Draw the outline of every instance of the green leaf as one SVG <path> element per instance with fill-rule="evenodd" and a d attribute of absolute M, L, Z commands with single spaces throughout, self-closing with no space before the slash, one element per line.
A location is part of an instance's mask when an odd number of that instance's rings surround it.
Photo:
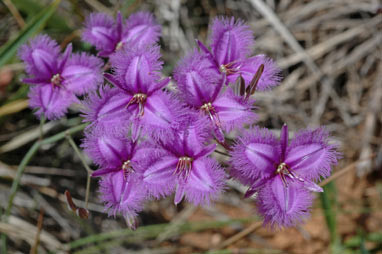
<path fill-rule="evenodd" d="M 321 204 L 323 209 L 327 225 L 330 233 L 331 243 L 331 253 L 333 254 L 342 253 L 342 249 L 340 238 L 337 231 L 336 213 L 337 207 L 336 190 L 335 186 L 333 182 L 323 186 L 324 192 L 320 193 Z"/>
<path fill-rule="evenodd" d="M 24 28 L 15 39 L 7 42 L 4 46 L 0 48 L 0 67 L 7 63 L 16 53 L 19 47 L 23 44 L 32 36 L 42 29 L 45 24 L 56 10 L 61 0 L 56 0 L 50 4 L 35 16 L 32 19 Z"/>
<path fill-rule="evenodd" d="M 336 202 L 335 187 L 333 183 L 330 183 L 323 187 L 324 191 L 324 192 L 320 193 L 321 203 L 324 213 L 327 225 L 331 235 L 331 241 L 334 242 L 337 234 L 336 229 L 336 214 L 334 206 L 335 206 Z"/>
<path fill-rule="evenodd" d="M 353 237 L 346 240 L 344 244 L 345 246 L 350 248 L 353 247 L 358 247 L 360 246 L 362 241 L 363 241 L 364 236 L 361 234 L 358 235 Z M 371 233 L 370 233 L 365 236 L 366 238 L 365 240 L 368 242 L 372 242 L 382 244 L 382 232 L 373 232 Z"/>

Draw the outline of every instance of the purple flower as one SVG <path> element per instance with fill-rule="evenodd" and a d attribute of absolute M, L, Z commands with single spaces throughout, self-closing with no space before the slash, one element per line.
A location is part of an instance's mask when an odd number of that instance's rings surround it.
<path fill-rule="evenodd" d="M 152 14 L 145 12 L 138 12 L 132 15 L 124 22 L 121 14 L 118 11 L 116 23 L 111 16 L 109 16 L 103 13 L 93 13 L 88 16 L 85 22 L 85 29 L 82 36 L 82 39 L 96 46 L 97 50 L 100 50 L 99 55 L 106 57 L 110 55 L 127 43 L 131 43 L 132 45 L 141 46 L 145 44 L 152 44 L 158 41 L 160 35 L 161 27 L 156 22 Z"/>
<path fill-rule="evenodd" d="M 169 78 L 160 79 L 160 71 L 163 63 L 159 60 L 160 56 L 160 50 L 159 46 L 149 46 L 137 47 L 131 46 L 119 51 L 111 56 L 110 59 L 115 75 L 105 74 L 105 78 L 117 88 L 126 99 L 125 110 L 126 114 L 131 115 L 130 119 L 132 126 L 133 138 L 137 137 L 140 132 L 150 136 L 156 138 L 172 135 L 174 130 L 180 126 L 187 111 L 179 101 L 172 95 L 162 90 L 169 82 Z M 110 104 L 114 104 L 114 100 L 103 105 L 103 108 L 111 109 Z M 115 108 L 116 112 L 121 109 Z"/>
<path fill-rule="evenodd" d="M 322 188 L 315 184 L 313 181 L 318 181 L 322 177 L 329 177 L 332 165 L 335 165 L 339 156 L 335 146 L 328 144 L 328 133 L 324 128 L 319 128 L 313 131 L 305 130 L 298 132 L 289 144 L 288 135 L 288 127 L 284 125 L 281 132 L 280 140 L 277 140 L 273 134 L 267 129 L 261 129 L 257 127 L 243 134 L 239 139 L 231 153 L 232 175 L 239 179 L 243 184 L 251 186 L 245 196 L 249 196 L 258 190 L 258 202 L 259 212 L 263 215 L 266 224 L 274 226 L 290 226 L 295 224 L 308 215 L 308 210 L 312 199 L 310 191 L 322 192 Z"/>
<path fill-rule="evenodd" d="M 143 208 L 143 203 L 147 197 L 146 192 L 142 184 L 140 179 L 132 175 L 125 176 L 122 170 L 113 172 L 106 175 L 102 176 L 99 185 L 100 198 L 105 205 L 105 210 L 108 212 L 109 216 L 115 216 L 118 214 L 120 214 L 126 218 L 129 227 L 135 229 L 136 225 L 135 218 L 138 212 L 140 212 Z"/>
<path fill-rule="evenodd" d="M 189 105 L 201 113 L 202 119 L 209 121 L 216 137 L 220 142 L 224 142 L 224 137 L 223 130 L 228 132 L 236 128 L 241 127 L 245 124 L 253 123 L 256 118 L 256 114 L 252 110 L 254 101 L 250 99 L 241 97 L 234 94 L 231 87 L 223 87 L 224 80 L 209 59 L 205 55 L 195 50 L 183 59 L 174 72 L 174 77 L 177 82 L 181 98 Z"/>
<path fill-rule="evenodd" d="M 120 213 L 131 220 L 142 208 L 142 204 L 148 197 L 147 192 L 142 181 L 143 177 L 143 172 L 147 165 L 147 154 L 155 154 L 154 147 L 144 142 L 140 143 L 134 142 L 122 135 L 118 135 L 113 133 L 106 133 L 95 130 L 87 135 L 82 145 L 88 155 L 100 168 L 94 172 L 92 176 L 100 176 L 101 180 L 100 185 L 101 199 L 106 203 L 105 206 L 111 216 Z"/>
<path fill-rule="evenodd" d="M 205 54 L 199 52 L 195 49 L 183 58 L 175 69 L 174 72 L 174 79 L 176 80 L 178 87 L 180 96 L 187 104 L 196 108 L 200 108 L 204 104 L 213 101 L 219 93 L 222 87 L 223 80 L 220 72 L 215 69 L 215 65 L 207 58 Z"/>
<path fill-rule="evenodd" d="M 278 84 L 280 80 L 279 71 L 278 67 L 273 62 L 271 59 L 263 55 L 248 57 L 254 44 L 254 40 L 252 32 L 249 26 L 245 25 L 242 20 L 236 20 L 232 17 L 228 18 L 219 17 L 214 19 L 211 29 L 211 36 L 210 41 L 211 51 L 199 41 L 198 42 L 199 47 L 205 52 L 211 61 L 215 63 L 215 68 L 225 75 L 229 83 L 234 83 L 240 75 L 244 80 L 247 87 L 262 64 L 264 69 L 257 85 L 257 90 L 266 90 Z"/>
<path fill-rule="evenodd" d="M 207 203 L 216 198 L 222 192 L 225 182 L 225 173 L 214 159 L 206 157 L 214 151 L 216 145 L 203 145 L 209 135 L 202 123 L 197 122 L 192 126 L 187 127 L 177 133 L 177 137 L 159 142 L 159 146 L 162 150 L 161 156 L 153 156 L 154 159 L 149 163 L 150 166 L 145 170 L 143 181 L 148 186 L 148 190 L 153 196 L 157 198 L 168 195 L 173 192 L 175 192 L 174 204 L 178 204 L 185 197 L 186 200 L 197 205 Z"/>
<path fill-rule="evenodd" d="M 85 54 L 72 54 L 72 47 L 70 43 L 64 53 L 60 56 L 60 48 L 54 40 L 45 35 L 39 35 L 30 41 L 29 44 L 24 45 L 20 48 L 19 55 L 25 64 L 27 73 L 30 77 L 22 81 L 32 85 L 29 92 L 30 106 L 37 109 L 36 115 L 41 116 L 42 114 L 49 119 L 54 119 L 62 117 L 72 103 L 78 101 L 76 95 L 82 95 L 91 90 L 94 90 L 103 79 L 101 73 L 102 61 L 96 57 Z"/>
<path fill-rule="evenodd" d="M 145 143 L 139 143 L 134 142 L 122 135 L 94 130 L 92 133 L 88 133 L 82 145 L 88 155 L 100 168 L 93 173 L 93 176 L 98 176 L 121 170 L 127 174 L 130 172 L 138 172 L 146 160 L 146 154 L 151 151 L 151 146 L 149 146 Z"/>

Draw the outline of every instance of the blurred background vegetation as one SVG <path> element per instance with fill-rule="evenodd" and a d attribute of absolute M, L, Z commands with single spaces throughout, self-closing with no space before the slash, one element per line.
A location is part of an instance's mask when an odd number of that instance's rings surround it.
<path fill-rule="evenodd" d="M 148 203 L 140 216 L 140 227 L 135 231 L 130 231 L 122 217 L 108 218 L 97 198 L 96 179 L 92 180 L 88 219 L 82 220 L 67 208 L 64 191 L 69 189 L 77 206 L 84 206 L 86 172 L 79 158 L 65 138 L 42 143 L 25 169 L 9 217 L 0 221 L 0 233 L 7 235 L 7 251 L 2 241 L 1 253 L 122 253 L 363 253 L 382 253 L 382 53 L 381 48 L 382 6 L 379 0 L 251 0 L 245 1 L 223 0 L 164 0 L 160 1 L 74 0 L 1 0 L 0 5 L 0 210 L 3 215 L 7 208 L 12 181 L 16 176 L 16 168 L 40 134 L 40 124 L 28 107 L 27 95 L 28 87 L 20 81 L 25 75 L 22 64 L 16 57 L 17 48 L 39 32 L 48 33 L 64 47 L 72 41 L 75 51 L 97 52 L 80 39 L 82 25 L 85 17 L 92 12 L 105 12 L 114 16 L 119 9 L 125 17 L 138 10 L 152 11 L 162 26 L 162 37 L 160 42 L 165 63 L 164 74 L 170 75 L 178 60 L 195 46 L 195 37 L 206 42 L 208 35 L 208 24 L 217 15 L 235 16 L 248 22 L 257 38 L 253 54 L 268 54 L 283 69 L 283 83 L 272 91 L 255 94 L 260 118 L 258 125 L 278 130 L 285 121 L 292 131 L 301 128 L 325 125 L 332 131 L 335 140 L 340 146 L 343 158 L 334 171 L 342 174 L 325 186 L 325 192 L 314 202 L 311 219 L 299 227 L 273 232 L 265 228 L 260 228 L 253 199 L 243 199 L 243 187 L 233 181 L 229 183 L 231 188 L 214 204 L 208 207 L 193 207 L 183 202 L 175 208 L 170 198 Z M 73 105 L 66 118 L 45 123 L 42 127 L 46 138 L 80 124 L 79 105 Z M 73 137 L 78 145 L 82 137 L 81 132 L 74 132 Z M 224 163 L 225 158 L 217 157 Z"/>

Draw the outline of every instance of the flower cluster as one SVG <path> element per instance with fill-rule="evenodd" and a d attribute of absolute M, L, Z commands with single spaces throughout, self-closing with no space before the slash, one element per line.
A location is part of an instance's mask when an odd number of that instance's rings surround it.
<path fill-rule="evenodd" d="M 101 199 L 110 215 L 122 214 L 132 227 L 136 227 L 135 216 L 143 209 L 144 201 L 174 195 L 174 203 L 178 204 L 184 199 L 196 205 L 207 204 L 216 199 L 225 189 L 226 179 L 231 176 L 249 187 L 246 197 L 257 193 L 257 206 L 266 223 L 274 227 L 292 226 L 306 217 L 312 201 L 312 192 L 323 191 L 315 182 L 330 175 L 332 165 L 336 164 L 338 156 L 335 146 L 328 144 L 328 132 L 323 128 L 301 131 L 289 142 L 287 125 L 283 125 L 279 141 L 269 130 L 256 127 L 245 128 L 257 121 L 253 96 L 256 90 L 265 91 L 279 84 L 280 79 L 279 70 L 272 60 L 263 55 L 250 56 L 254 38 L 250 28 L 242 21 L 231 18 L 216 18 L 211 25 L 209 46 L 197 41 L 197 47 L 185 56 L 175 68 L 172 80 L 161 73 L 163 64 L 158 43 L 161 28 L 150 13 L 140 12 L 123 21 L 121 13 L 117 14 L 116 20 L 102 13 L 91 14 L 86 20 L 82 38 L 95 46 L 107 63 L 103 77 L 106 82 L 94 90 L 100 82 L 101 60 L 93 56 L 71 54 L 70 45 L 60 57 L 58 45 L 46 36 L 37 37 L 21 49 L 20 55 L 26 64 L 28 74 L 34 77 L 23 80 L 34 85 L 30 93 L 31 105 L 50 119 L 62 116 L 69 105 L 80 95 L 93 89 L 82 102 L 84 108 L 81 115 L 88 124 L 82 146 L 88 155 L 99 168 L 92 175 L 100 178 Z M 230 153 L 231 158 L 227 172 L 212 155 L 218 143 Z M 240 134 L 233 147 L 224 137 L 235 129 Z M 174 83 L 175 89 L 169 86 L 170 81 Z"/>

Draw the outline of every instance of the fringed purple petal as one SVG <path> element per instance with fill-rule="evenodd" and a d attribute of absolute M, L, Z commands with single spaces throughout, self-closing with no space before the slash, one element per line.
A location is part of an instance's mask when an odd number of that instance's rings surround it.
<path fill-rule="evenodd" d="M 269 178 L 259 178 L 253 181 L 254 182 L 249 183 L 250 186 L 246 193 L 245 192 L 244 198 L 247 198 L 253 195 L 261 189 L 264 185 L 268 183 Z M 244 181 L 245 183 L 245 180 Z"/>
<path fill-rule="evenodd" d="M 110 173 L 114 173 L 118 171 L 120 171 L 115 168 L 103 167 L 100 168 L 94 171 L 93 172 L 91 176 L 94 177 L 98 177 L 106 175 Z"/>
<path fill-rule="evenodd" d="M 147 94 L 150 95 L 155 92 L 162 89 L 168 85 L 171 79 L 169 78 L 171 77 L 167 77 L 165 78 L 164 78 L 155 82 L 154 82 L 149 86 Z"/>
<path fill-rule="evenodd" d="M 280 70 L 277 66 L 273 61 L 273 60 L 269 58 L 264 55 L 258 55 L 244 60 L 236 65 L 238 70 L 232 74 L 227 76 L 227 78 L 230 83 L 235 83 L 237 79 L 241 75 L 245 82 L 247 87 L 251 81 L 262 63 L 264 65 L 264 69 L 262 74 L 257 84 L 256 90 L 263 91 L 268 90 L 278 85 L 281 80 Z"/>
<path fill-rule="evenodd" d="M 129 122 L 129 119 L 131 115 L 126 107 L 131 98 L 132 97 L 128 95 L 115 88 L 105 87 L 99 89 L 99 94 L 95 92 L 88 95 L 88 97 L 82 102 L 85 107 L 82 112 L 82 116 L 86 119 L 83 120 L 90 123 L 87 129 L 89 130 L 100 129 L 106 132 L 121 133 L 126 134 Z"/>
<path fill-rule="evenodd" d="M 178 183 L 176 187 L 174 199 L 174 203 L 175 205 L 179 204 L 182 200 L 184 196 L 185 192 L 185 185 L 183 180 L 182 182 Z"/>
<path fill-rule="evenodd" d="M 132 156 L 131 160 L 134 167 L 134 171 L 143 174 L 143 173 L 150 165 L 153 158 L 157 158 L 163 155 L 164 151 L 154 143 L 150 140 L 146 140 L 142 141 L 142 138 L 137 145 L 134 146 L 134 150 L 132 152 Z"/>
<path fill-rule="evenodd" d="M 315 183 L 311 181 L 305 180 L 303 182 L 304 188 L 310 191 L 315 192 L 323 192 L 323 188 L 318 185 Z"/>
<path fill-rule="evenodd" d="M 239 179 L 244 185 L 250 185 L 259 178 L 270 178 L 275 172 L 280 159 L 280 149 L 279 142 L 269 129 L 255 127 L 243 133 L 238 140 L 230 153 L 232 157 L 230 161 L 233 167 L 231 172 L 232 176 Z"/>
<path fill-rule="evenodd" d="M 115 30 L 118 35 L 118 36 L 121 41 L 123 29 L 124 24 L 122 15 L 120 11 L 117 12 L 116 22 L 116 26 Z"/>
<path fill-rule="evenodd" d="M 156 22 L 154 17 L 151 13 L 147 12 L 138 12 L 129 16 L 126 22 L 126 26 L 123 33 L 122 40 L 124 42 L 128 42 L 134 45 L 140 46 L 150 44 L 156 43 L 159 39 L 161 32 L 161 26 Z"/>
<path fill-rule="evenodd" d="M 196 39 L 196 42 L 198 47 L 201 51 L 202 52 L 205 54 L 206 54 L 207 58 L 208 58 L 213 62 L 215 63 L 216 67 L 219 67 L 218 63 L 217 63 L 215 58 L 211 52 L 207 47 L 207 46 L 203 44 L 200 40 Z"/>
<path fill-rule="evenodd" d="M 172 155 L 167 154 L 157 158 L 153 159 L 143 174 L 143 181 L 146 186 L 149 193 L 156 198 L 160 198 L 168 195 L 174 190 L 176 177 L 174 173 L 175 171 L 176 165 L 178 161 L 178 158 Z"/>
<path fill-rule="evenodd" d="M 144 116 L 138 116 L 138 108 L 135 114 L 139 119 L 139 124 L 142 129 L 142 133 L 156 139 L 166 138 L 170 138 L 174 136 L 174 130 L 178 129 L 182 124 L 187 113 L 187 109 L 183 107 L 181 103 L 173 96 L 165 92 L 159 91 L 146 98 L 147 100 L 144 106 Z"/>
<path fill-rule="evenodd" d="M 195 107 L 199 107 L 206 103 L 211 102 L 214 98 L 215 90 L 221 88 L 222 77 L 215 65 L 206 55 L 195 50 L 182 59 L 174 71 L 174 78 L 176 81 L 180 92 L 179 94 L 187 104 Z"/>
<path fill-rule="evenodd" d="M 198 153 L 196 153 L 194 157 L 196 158 L 200 158 L 205 157 L 209 155 L 214 152 L 217 146 L 217 144 L 209 144 L 211 145 L 207 145 L 202 148 Z"/>
<path fill-rule="evenodd" d="M 197 159 L 192 162 L 192 168 L 190 173 L 187 179 L 184 187 L 185 195 L 185 199 L 190 202 L 196 205 L 209 204 L 213 200 L 217 199 L 222 192 L 225 186 L 226 176 L 224 171 L 219 165 L 216 161 L 210 158 L 205 157 Z"/>
<path fill-rule="evenodd" d="M 246 101 L 241 97 L 234 95 L 234 94 L 231 88 L 227 88 L 227 90 L 222 94 L 212 103 L 218 115 L 220 121 L 224 130 L 228 132 L 236 128 L 242 128 L 244 124 L 250 124 L 254 123 L 257 119 L 257 115 L 252 111 L 253 105 L 253 101 L 251 100 Z"/>
<path fill-rule="evenodd" d="M 113 168 L 117 170 L 121 170 L 124 162 L 132 159 L 133 152 L 134 146 L 132 142 L 123 135 L 117 135 L 113 133 L 106 133 L 96 130 L 91 133 L 87 135 L 82 145 L 87 155 L 97 164 L 102 167 Z"/>
<path fill-rule="evenodd" d="M 73 54 L 65 66 L 61 75 L 64 80 L 63 85 L 69 90 L 73 92 L 78 95 L 83 95 L 83 94 L 96 89 L 98 84 L 100 84 L 103 80 L 101 68 L 103 64 L 102 60 L 94 56 L 89 55 L 85 53 L 80 54 Z"/>
<path fill-rule="evenodd" d="M 219 17 L 214 19 L 211 29 L 211 48 L 214 55 L 219 65 L 226 64 L 242 60 L 249 54 L 254 43 L 254 39 L 253 34 L 249 26 L 244 24 L 244 22 L 240 19 L 235 21 L 234 17 L 228 18 Z"/>
<path fill-rule="evenodd" d="M 29 104 L 31 108 L 38 109 L 35 113 L 37 117 L 41 117 L 42 113 L 47 119 L 52 120 L 57 119 L 65 115 L 69 106 L 73 103 L 78 101 L 74 94 L 64 88 L 54 87 L 50 84 L 43 85 L 38 85 L 30 87 L 30 90 L 28 95 L 29 99 Z"/>
<path fill-rule="evenodd" d="M 125 89 L 129 91 L 133 94 L 138 93 L 147 93 L 150 89 L 150 85 L 156 80 L 160 79 L 160 72 L 163 63 L 160 59 L 160 46 L 147 46 L 139 47 L 128 44 L 110 57 L 110 61 L 116 73 L 116 77 L 120 80 Z"/>
<path fill-rule="evenodd" d="M 66 48 L 62 55 L 61 56 L 59 60 L 58 69 L 58 73 L 60 73 L 61 74 L 63 69 L 67 62 L 69 58 L 72 54 L 72 43 L 69 43 Z"/>
<path fill-rule="evenodd" d="M 179 140 L 183 149 L 185 154 L 189 154 L 191 156 L 197 155 L 200 156 L 205 156 L 210 153 L 204 151 L 206 147 L 205 143 L 211 139 L 210 124 L 208 120 L 204 115 L 198 118 L 198 114 L 193 114 L 186 123 L 185 121 L 183 127 L 178 131 L 179 135 Z M 174 145 L 169 145 L 172 146 Z"/>
<path fill-rule="evenodd" d="M 25 78 L 21 80 L 23 81 L 22 82 L 27 84 L 34 85 L 43 85 L 48 84 L 47 80 L 43 78 Z"/>
<path fill-rule="evenodd" d="M 259 213 L 264 217 L 264 224 L 274 228 L 279 228 L 293 226 L 301 222 L 309 216 L 309 209 L 312 203 L 312 196 L 310 192 L 306 190 L 301 182 L 297 181 L 293 181 L 289 182 L 288 187 L 285 187 L 280 176 L 276 176 L 259 191 L 257 203 Z"/>
<path fill-rule="evenodd" d="M 328 138 L 329 134 L 327 130 L 323 128 L 319 128 L 313 131 L 307 130 L 298 132 L 292 140 L 287 150 L 285 163 L 295 172 L 301 177 L 308 180 L 318 180 L 322 177 L 327 177 L 330 175 L 332 166 L 337 164 L 337 160 L 339 159 L 339 154 L 336 150 L 336 146 L 328 143 Z"/>
<path fill-rule="evenodd" d="M 102 13 L 92 13 L 86 18 L 84 26 L 85 26 L 82 36 L 83 40 L 95 46 L 99 50 L 110 52 L 110 53 L 114 51 L 115 47 L 118 42 L 118 37 L 116 32 L 114 28 L 114 19 L 106 14 Z"/>
<path fill-rule="evenodd" d="M 105 204 L 105 210 L 108 212 L 109 216 L 116 216 L 118 213 L 126 217 L 134 217 L 138 212 L 142 210 L 144 201 L 147 197 L 147 192 L 144 187 L 139 177 L 130 176 L 125 180 L 122 170 L 117 172 L 106 175 L 101 178 L 99 190 L 101 194 L 101 199 Z"/>
<path fill-rule="evenodd" d="M 49 80 L 54 75 L 57 70 L 58 64 L 58 57 L 60 53 L 60 48 L 55 40 L 46 35 L 39 35 L 29 41 L 29 43 L 22 46 L 21 47 L 18 53 L 21 60 L 24 61 L 26 70 L 29 75 L 33 75 L 38 78 L 43 78 Z"/>

